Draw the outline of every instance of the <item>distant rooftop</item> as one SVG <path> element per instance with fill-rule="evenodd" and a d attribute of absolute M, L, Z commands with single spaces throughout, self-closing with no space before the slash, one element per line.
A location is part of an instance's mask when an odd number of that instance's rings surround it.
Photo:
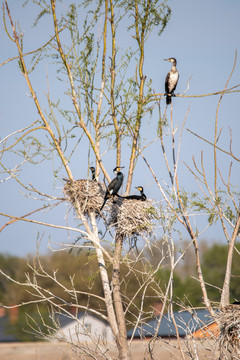
<path fill-rule="evenodd" d="M 184 337 L 213 322 L 214 320 L 207 310 L 203 309 L 202 310 L 198 310 L 175 312 L 173 313 L 174 315 L 175 322 L 177 326 L 177 330 L 180 337 Z M 176 337 L 177 335 L 175 326 L 173 322 L 171 314 L 163 315 L 157 336 L 160 337 Z M 158 316 L 153 319 L 147 323 L 137 328 L 134 334 L 134 338 L 147 338 L 152 337 L 155 333 L 158 326 L 159 316 Z M 134 329 L 130 329 L 127 334 L 128 338 L 131 338 L 133 335 Z"/>

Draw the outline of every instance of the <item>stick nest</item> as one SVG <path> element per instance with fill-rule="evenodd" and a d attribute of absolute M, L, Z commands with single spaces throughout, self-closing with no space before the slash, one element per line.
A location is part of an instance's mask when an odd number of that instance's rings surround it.
<path fill-rule="evenodd" d="M 156 218 L 156 211 L 153 205 L 151 200 L 142 201 L 133 199 L 128 199 L 118 198 L 114 204 L 113 201 L 110 205 L 111 207 L 110 212 L 109 225 L 113 226 L 117 229 L 118 234 L 126 238 L 129 238 L 133 236 L 138 236 L 151 233 L 153 227 L 152 220 L 154 218 Z"/>
<path fill-rule="evenodd" d="M 217 315 L 217 319 L 219 323 L 220 328 L 219 339 L 220 346 L 222 346 L 227 343 L 228 344 L 234 347 L 235 347 L 239 348 L 240 336 L 240 306 L 238 305 L 230 305 L 228 306 L 227 306 L 223 309 L 219 311 Z"/>
<path fill-rule="evenodd" d="M 64 197 L 73 204 L 75 208 L 80 208 L 84 215 L 88 215 L 92 212 L 95 212 L 96 215 L 100 215 L 100 209 L 102 205 L 104 197 L 104 185 L 96 181 L 83 179 L 72 181 L 68 180 L 63 189 Z"/>

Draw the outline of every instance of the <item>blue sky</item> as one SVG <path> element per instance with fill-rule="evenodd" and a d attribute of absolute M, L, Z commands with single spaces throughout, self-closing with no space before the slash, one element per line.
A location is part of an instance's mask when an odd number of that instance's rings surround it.
<path fill-rule="evenodd" d="M 240 11 L 240 2 L 236 0 L 214 0 L 208 1 L 180 0 L 170 0 L 169 4 L 172 9 L 172 17 L 161 37 L 154 34 L 147 41 L 144 71 L 148 78 L 153 78 L 153 89 L 158 93 L 164 92 L 164 80 L 170 64 L 162 60 L 168 57 L 176 56 L 180 78 L 176 93 L 183 93 L 191 76 L 190 87 L 186 95 L 198 95 L 222 90 L 232 69 L 236 49 L 240 57 L 239 35 L 240 31 L 239 15 Z M 0 137 L 4 138 L 7 134 L 28 125 L 38 118 L 23 77 L 19 71 L 16 62 L 12 62 L 0 68 L 1 82 Z M 214 133 L 214 123 L 219 95 L 205 98 L 175 98 L 173 110 L 175 127 L 180 127 L 189 108 L 186 127 L 212 142 Z M 0 235 L 0 251 L 23 256 L 35 252 L 37 238 L 43 236 L 41 250 L 46 251 L 48 240 L 65 242 L 74 240 L 67 238 L 66 233 L 44 229 L 32 224 L 17 223 L 4 229 Z M 186 131 L 184 131 L 181 147 L 181 160 L 179 164 L 179 173 L 181 185 L 189 191 L 196 191 L 197 184 L 183 163 L 192 164 L 192 155 L 198 161 L 203 150 L 206 170 L 210 180 L 213 173 L 213 149 Z M 219 114 L 219 130 L 222 126 L 222 133 L 218 145 L 229 151 L 229 125 L 232 130 L 232 149 L 239 156 L 239 120 L 240 94 L 224 95 Z M 47 22 L 41 33 L 31 27 L 32 17 L 37 15 L 33 6 L 22 7 L 23 1 L 9 0 L 9 4 L 14 20 L 19 19 L 20 25 L 25 35 L 25 51 L 31 50 L 47 41 L 52 33 Z M 30 212 L 38 206 L 33 199 L 28 199 L 20 193 L 21 188 L 13 180 L 0 184 L 1 207 L 0 211 L 18 216 Z M 39 186 L 42 190 L 60 197 L 62 183 L 55 180 L 47 168 L 42 164 L 33 172 L 32 167 L 26 165 L 22 178 Z M 32 77 L 33 83 L 36 87 L 40 101 L 44 102 L 47 89 L 46 71 L 48 71 L 51 92 L 56 99 L 63 89 L 54 86 L 56 74 L 54 67 L 43 63 Z M 162 201 L 159 191 L 157 194 L 152 178 L 140 160 L 134 176 L 133 186 L 143 185 L 147 196 Z M 166 182 L 166 170 L 163 162 L 159 163 L 160 144 L 156 143 L 144 154 L 151 157 L 152 164 L 161 181 Z M 1 48 L 0 63 L 17 54 L 14 44 L 7 40 L 3 27 L 1 26 L 0 43 Z M 71 166 L 74 177 L 79 178 L 86 176 L 87 157 L 80 165 L 76 157 Z M 222 231 L 218 226 L 207 230 L 201 237 L 218 241 L 223 240 Z M 226 180 L 228 171 L 231 158 L 219 152 L 219 169 Z M 65 224 L 66 205 L 51 214 L 51 221 L 56 224 Z M 153 118 L 143 126 L 144 136 L 149 139 L 153 138 L 156 125 Z M 229 88 L 240 83 L 240 62 L 238 58 L 234 74 L 229 84 Z M 239 163 L 233 162 L 231 183 L 239 186 Z M 115 165 L 110 157 L 106 157 L 106 167 L 112 177 L 112 169 Z M 14 156 L 9 156 L 9 166 L 14 166 Z M 119 36 L 120 45 L 126 43 L 126 38 Z M 46 213 L 36 216 L 39 220 L 46 218 Z M 81 157 L 86 155 L 88 150 L 82 149 Z M 1 218 L 0 225 L 4 224 L 6 219 Z"/>

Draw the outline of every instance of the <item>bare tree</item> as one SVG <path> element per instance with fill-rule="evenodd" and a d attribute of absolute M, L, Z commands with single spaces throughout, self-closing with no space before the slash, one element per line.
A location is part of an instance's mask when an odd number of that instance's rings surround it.
<path fill-rule="evenodd" d="M 190 246 L 194 247 L 196 267 L 204 304 L 211 314 L 215 315 L 203 276 L 199 246 L 199 237 L 194 218 L 190 216 L 190 211 L 209 213 L 209 222 L 220 221 L 229 247 L 228 258 L 220 305 L 224 307 L 229 303 L 229 292 L 234 245 L 239 232 L 239 209 L 236 199 L 239 195 L 232 190 L 229 177 L 227 183 L 217 165 L 217 152 L 223 152 L 237 163 L 240 159 L 231 151 L 227 151 L 217 146 L 220 135 L 217 125 L 218 113 L 223 95 L 236 90 L 227 88 L 228 82 L 222 91 L 204 96 L 220 95 L 215 122 L 215 135 L 212 143 L 201 137 L 214 150 L 214 191 L 210 186 L 205 173 L 203 158 L 199 167 L 193 158 L 193 166 L 186 165 L 199 184 L 202 195 L 198 200 L 192 200 L 181 186 L 178 174 L 181 142 L 188 114 L 183 119 L 180 131 L 174 126 L 174 106 L 163 108 L 161 101 L 165 94 L 154 94 L 150 81 L 144 73 L 145 45 L 153 30 L 163 31 L 170 17 L 171 11 L 166 1 L 121 1 L 115 3 L 111 0 L 92 2 L 86 1 L 79 5 L 71 4 L 67 10 L 54 0 L 35 3 L 41 10 L 34 24 L 39 26 L 40 19 L 47 16 L 51 24 L 52 34 L 50 40 L 37 49 L 27 53 L 23 52 L 24 36 L 17 28 L 6 0 L 3 7 L 3 16 L 6 33 L 16 47 L 17 55 L 1 64 L 6 66 L 11 61 L 16 60 L 26 83 L 39 118 L 31 124 L 10 134 L 1 141 L 1 166 L 5 175 L 5 181 L 12 177 L 30 197 L 31 193 L 39 200 L 51 202 L 50 209 L 68 200 L 81 226 L 56 225 L 48 221 L 33 220 L 30 216 L 46 209 L 46 205 L 21 216 L 2 213 L 0 215 L 9 219 L 1 231 L 14 222 L 21 221 L 77 234 L 81 240 L 74 245 L 64 242 L 61 248 L 92 248 L 96 256 L 92 261 L 97 261 L 103 293 L 102 297 L 89 291 L 87 296 L 96 298 L 101 305 L 98 311 L 78 302 L 83 291 L 75 287 L 73 278 L 71 289 L 60 283 L 56 273 L 47 272 L 38 257 L 34 264 L 29 264 L 32 276 L 26 273 L 26 282 L 17 281 L 1 271 L 9 280 L 27 288 L 33 294 L 35 303 L 47 302 L 50 306 L 50 316 L 57 327 L 54 313 L 62 313 L 77 320 L 69 311 L 68 306 L 74 304 L 79 310 L 90 311 L 108 322 L 115 340 L 119 359 L 131 359 L 130 344 L 127 339 L 127 324 L 135 330 L 153 316 L 153 309 L 146 311 L 147 293 L 150 288 L 156 298 L 164 302 L 154 335 L 146 349 L 145 358 L 154 358 L 154 347 L 164 311 L 168 309 L 174 322 L 173 301 L 173 273 Z M 116 166 L 122 165 L 123 151 L 127 179 L 124 194 L 128 195 L 131 189 L 135 167 L 139 158 L 151 175 L 163 200 L 160 204 L 153 201 L 126 200 L 123 196 L 113 200 L 109 199 L 104 211 L 100 209 L 104 198 L 105 184 L 99 180 L 102 173 L 105 181 L 110 182 L 111 177 L 107 171 L 105 156 L 108 152 L 114 157 Z M 50 155 L 57 158 L 57 164 L 53 170 L 55 177 L 63 184 L 62 178 L 68 176 L 64 181 L 64 196 L 54 197 L 29 184 L 25 184 L 17 173 L 27 162 L 34 167 L 47 160 Z M 48 111 L 42 103 L 30 75 L 43 59 L 55 60 L 59 79 L 64 89 L 62 99 L 55 102 L 49 88 L 46 94 Z M 88 168 L 91 164 L 90 156 L 94 159 L 97 181 L 87 179 L 75 180 L 69 163 L 80 146 L 89 148 Z M 145 152 L 154 142 L 159 142 L 169 178 L 164 183 L 157 176 Z M 151 116 L 158 120 L 158 132 L 155 139 L 148 144 L 141 133 L 143 121 Z M 73 343 L 77 352 L 97 357 L 98 352 L 106 359 L 110 358 L 105 345 L 97 341 L 94 350 L 83 344 Z M 39 279 L 45 277 L 58 284 L 70 299 L 70 303 L 40 285 Z M 173 232 L 185 230 L 189 236 L 189 245 L 176 255 Z M 156 274 L 167 261 L 169 266 L 170 276 L 165 290 L 156 279 Z M 130 273 L 135 276 L 138 288 L 132 297 L 122 290 Z M 123 30 L 130 38 L 132 46 L 120 52 L 116 35 Z M 152 232 L 156 237 L 159 226 L 167 253 L 149 242 Z M 21 159 L 16 167 L 9 169 L 4 160 L 11 151 Z M 160 258 L 153 266 L 143 255 L 146 248 L 151 252 L 156 251 Z M 47 336 L 36 326 L 39 336 L 51 337 L 55 327 L 47 326 Z M 225 190 L 225 198 L 219 196 L 218 175 L 221 179 Z M 178 337 L 178 344 L 183 360 L 186 354 Z M 135 243 L 137 239 L 143 240 L 143 249 L 139 250 Z M 232 227 L 232 236 L 228 233 L 225 223 Z M 128 268 L 125 276 L 121 275 L 124 267 Z M 231 209 L 226 200 L 227 196 L 231 201 Z M 165 147 L 170 148 L 170 156 Z M 170 117 L 166 115 L 170 108 Z M 104 246 L 107 240 L 109 247 Z M 72 138 L 76 140 L 72 146 Z M 133 320 L 128 320 L 130 314 Z M 188 97 L 184 94 L 177 96 Z"/>

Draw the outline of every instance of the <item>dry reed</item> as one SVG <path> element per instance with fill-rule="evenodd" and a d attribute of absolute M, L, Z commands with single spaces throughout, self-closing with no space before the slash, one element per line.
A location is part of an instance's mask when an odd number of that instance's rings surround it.
<path fill-rule="evenodd" d="M 93 180 L 81 179 L 80 180 L 70 181 L 68 179 L 63 189 L 64 194 L 66 199 L 72 203 L 76 209 L 78 206 L 85 215 L 89 215 L 90 212 L 95 212 L 96 215 L 100 216 L 100 209 L 102 205 L 104 197 L 104 193 L 105 193 L 103 184 Z"/>
<path fill-rule="evenodd" d="M 240 340 L 240 306 L 238 305 L 233 304 L 228 306 L 227 306 L 222 309 L 217 313 L 216 318 L 219 324 L 219 344 L 221 349 L 225 345 L 229 351 L 231 347 L 232 348 L 236 350 L 240 348 L 239 344 Z"/>
<path fill-rule="evenodd" d="M 133 199 L 124 200 L 123 198 L 117 198 L 113 204 L 113 202 L 109 203 L 109 211 L 110 215 L 108 224 L 115 227 L 119 235 L 123 236 L 125 238 L 135 236 L 139 236 L 151 233 L 153 227 L 152 220 L 154 218 L 156 218 L 156 211 L 152 204 L 151 200 L 142 201 Z"/>

